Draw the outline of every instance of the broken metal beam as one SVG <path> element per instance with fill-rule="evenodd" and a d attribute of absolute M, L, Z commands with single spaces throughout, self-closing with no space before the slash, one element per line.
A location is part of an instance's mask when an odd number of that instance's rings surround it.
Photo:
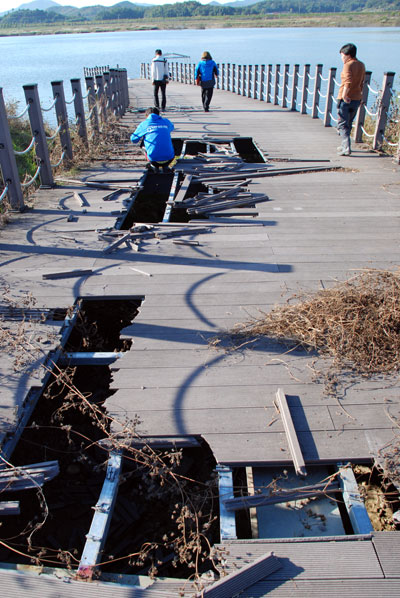
<path fill-rule="evenodd" d="M 0 501 L 0 516 L 16 515 L 20 515 L 20 510 L 19 501 Z"/>
<path fill-rule="evenodd" d="M 281 388 L 277 389 L 276 397 L 278 406 L 281 417 L 289 446 L 289 448 L 294 465 L 296 474 L 302 476 L 306 476 L 307 474 L 303 456 L 295 428 L 285 394 Z"/>
<path fill-rule="evenodd" d="M 237 497 L 231 499 L 225 500 L 225 506 L 228 511 L 232 511 L 276 504 L 301 500 L 312 497 L 321 496 L 325 496 L 329 493 L 340 491 L 339 483 L 335 481 L 330 482 L 290 489 L 286 490 L 282 490 L 268 494 L 261 494 Z"/>
<path fill-rule="evenodd" d="M 63 367 L 67 366 L 88 365 L 110 365 L 123 356 L 123 353 L 119 352 L 66 352 L 68 353 L 61 354 L 57 364 Z"/>
<path fill-rule="evenodd" d="M 373 532 L 373 528 L 362 498 L 358 489 L 358 487 L 351 465 L 347 464 L 339 463 L 339 480 L 342 490 L 343 500 L 348 512 L 353 529 L 355 534 L 367 534 Z"/>
<path fill-rule="evenodd" d="M 93 517 L 89 532 L 86 537 L 86 542 L 82 554 L 77 573 L 78 577 L 87 580 L 92 579 L 96 566 L 100 559 L 103 547 L 105 543 L 114 508 L 117 495 L 122 463 L 122 454 L 115 452 L 111 452 L 109 457 L 105 480 L 100 495 L 99 499 L 94 509 L 95 513 Z"/>
<path fill-rule="evenodd" d="M 238 595 L 247 588 L 262 580 L 282 567 L 280 560 L 270 552 L 260 557 L 252 562 L 233 572 L 221 578 L 216 582 L 204 589 L 201 594 L 197 594 L 197 598 L 231 598 Z"/>

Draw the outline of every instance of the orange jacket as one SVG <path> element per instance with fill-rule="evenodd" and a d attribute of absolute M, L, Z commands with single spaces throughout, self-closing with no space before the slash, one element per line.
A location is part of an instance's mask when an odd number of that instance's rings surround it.
<path fill-rule="evenodd" d="M 338 99 L 343 99 L 343 90 L 345 86 L 347 89 L 347 96 L 352 100 L 361 100 L 365 74 L 365 64 L 356 58 L 352 58 L 343 64 L 343 69 L 341 73 L 341 83 L 338 94 Z"/>

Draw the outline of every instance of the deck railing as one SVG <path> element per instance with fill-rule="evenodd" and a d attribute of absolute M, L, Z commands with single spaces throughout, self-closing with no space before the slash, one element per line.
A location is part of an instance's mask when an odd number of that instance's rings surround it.
<path fill-rule="evenodd" d="M 4 187 L 0 189 L 0 203 L 7 197 L 12 210 L 24 210 L 23 189 L 29 187 L 39 178 L 42 187 L 54 187 L 53 171 L 65 160 L 74 158 L 70 132 L 71 125 L 76 128 L 77 133 L 84 145 L 94 142 L 101 132 L 110 115 L 114 115 L 118 118 L 124 114 L 129 104 L 127 69 L 113 68 L 106 70 L 102 66 L 98 73 L 95 66 L 94 70 L 85 69 L 86 95 L 82 94 L 81 79 L 70 79 L 72 98 L 65 100 L 63 81 L 51 81 L 53 101 L 49 107 L 41 106 L 37 84 L 23 86 L 26 102 L 26 106 L 19 115 L 7 115 L 2 89 L 0 86 L 0 166 Z M 14 150 L 8 120 L 28 117 L 32 134 L 32 138 L 27 148 L 21 151 Z M 19 177 L 16 156 L 26 154 L 34 151 L 37 167 L 36 173 L 29 181 L 22 183 Z M 50 136 L 46 135 L 43 113 L 54 110 L 57 128 L 54 134 Z M 59 136 L 61 151 L 60 159 L 53 165 L 50 161 L 50 143 Z M 68 116 L 68 105 L 73 106 L 74 114 L 71 122 Z"/>
<path fill-rule="evenodd" d="M 227 91 L 309 115 L 314 119 L 319 118 L 326 127 L 337 125 L 336 96 L 340 82 L 336 79 L 336 68 L 329 68 L 327 74 L 323 77 L 323 65 L 317 64 L 312 75 L 310 65 L 263 65 L 239 65 L 228 63 L 218 64 L 219 72 L 216 87 Z M 365 79 L 362 102 L 353 126 L 353 137 L 356 142 L 368 141 L 374 150 L 381 150 L 385 144 L 390 147 L 396 148 L 397 162 L 400 163 L 400 142 L 398 120 L 400 97 L 393 89 L 395 72 L 385 72 L 380 90 L 371 86 L 371 72 L 367 71 Z M 195 64 L 187 64 L 172 62 L 169 66 L 171 80 L 186 84 L 195 84 Z M 141 63 L 141 77 L 150 79 L 150 63 Z M 397 131 L 397 138 L 393 138 L 393 130 Z"/>

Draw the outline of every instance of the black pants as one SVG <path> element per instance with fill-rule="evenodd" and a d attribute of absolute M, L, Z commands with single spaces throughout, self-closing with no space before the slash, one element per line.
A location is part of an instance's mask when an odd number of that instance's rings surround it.
<path fill-rule="evenodd" d="M 161 94 L 162 98 L 161 107 L 162 110 L 165 110 L 166 106 L 166 83 L 163 81 L 154 81 L 154 103 L 155 107 L 160 108 L 159 99 L 159 90 L 161 90 Z"/>
<path fill-rule="evenodd" d="M 208 111 L 213 94 L 213 87 L 207 88 L 203 88 L 202 86 L 201 98 L 202 96 L 202 102 L 204 110 Z"/>

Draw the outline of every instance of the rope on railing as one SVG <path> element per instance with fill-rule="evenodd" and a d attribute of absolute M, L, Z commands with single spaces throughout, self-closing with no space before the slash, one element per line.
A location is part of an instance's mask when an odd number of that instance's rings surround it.
<path fill-rule="evenodd" d="M 88 90 L 87 94 L 83 95 L 82 96 L 82 100 L 83 100 L 87 99 L 90 93 L 90 90 Z"/>
<path fill-rule="evenodd" d="M 51 107 L 45 108 L 41 106 L 41 110 L 45 112 L 47 112 L 53 109 L 57 101 L 57 98 L 55 98 L 50 106 Z"/>
<path fill-rule="evenodd" d="M 29 145 L 24 151 L 20 151 L 14 150 L 14 154 L 16 155 L 20 155 L 21 156 L 27 154 L 33 147 L 35 143 L 35 139 L 33 136 Z"/>
<path fill-rule="evenodd" d="M 21 187 L 26 188 L 28 187 L 36 180 L 40 173 L 41 169 L 41 165 L 39 165 L 34 176 L 33 176 L 31 180 L 26 183 L 21 183 Z"/>
<path fill-rule="evenodd" d="M 297 92 L 301 93 L 302 89 L 301 91 L 301 87 L 300 89 L 297 85 L 296 88 Z"/>
<path fill-rule="evenodd" d="M 85 121 L 88 122 L 91 118 L 94 110 L 96 106 L 94 104 L 92 108 L 90 111 L 91 112 L 89 112 L 87 117 L 85 117 Z"/>
<path fill-rule="evenodd" d="M 288 78 L 292 78 L 294 75 L 294 73 L 289 73 L 287 74 Z"/>
<path fill-rule="evenodd" d="M 388 145 L 392 147 L 397 147 L 398 145 L 398 143 L 389 142 L 387 138 L 384 136 L 383 135 L 383 139 L 386 143 Z"/>
<path fill-rule="evenodd" d="M 306 108 L 310 110 L 312 110 L 312 106 L 309 106 L 306 102 L 305 104 Z"/>
<path fill-rule="evenodd" d="M 328 96 L 328 94 L 322 94 L 320 90 L 318 90 L 318 93 L 321 98 L 327 98 Z"/>
<path fill-rule="evenodd" d="M 65 155 L 65 151 L 63 151 L 60 159 L 56 164 L 51 164 L 51 167 L 54 169 L 58 167 L 62 162 L 64 159 Z"/>
<path fill-rule="evenodd" d="M 278 82 L 277 87 L 278 87 L 280 91 L 281 90 L 285 87 L 284 86 L 282 83 L 281 86 Z"/>
<path fill-rule="evenodd" d="M 374 112 L 374 113 L 370 111 L 369 110 L 367 106 L 366 105 L 364 106 L 366 113 L 367 111 L 368 115 L 372 117 L 377 116 L 378 112 L 379 111 Z"/>
<path fill-rule="evenodd" d="M 361 128 L 361 129 L 365 136 L 366 134 L 366 136 L 371 138 L 374 137 L 374 134 L 369 134 L 362 125 Z"/>
<path fill-rule="evenodd" d="M 76 92 L 74 92 L 74 93 L 71 100 L 67 101 L 66 99 L 65 102 L 67 104 L 72 104 L 74 101 L 76 96 Z"/>
<path fill-rule="evenodd" d="M 341 82 L 337 81 L 336 78 L 333 78 L 334 83 L 339 86 L 341 85 Z"/>
<path fill-rule="evenodd" d="M 304 78 L 304 74 L 302 74 L 298 73 L 298 77 L 299 79 L 303 79 Z"/>
<path fill-rule="evenodd" d="M 62 125 L 60 124 L 55 132 L 52 136 L 46 136 L 46 139 L 49 141 L 53 140 L 59 133 L 62 127 Z"/>
<path fill-rule="evenodd" d="M 337 123 L 338 121 L 338 119 L 333 116 L 331 112 L 329 114 L 332 121 Z"/>
<path fill-rule="evenodd" d="M 369 85 L 371 84 L 367 84 L 367 86 L 370 92 L 376 95 L 377 95 L 381 92 L 379 90 L 375 90 Z"/>
<path fill-rule="evenodd" d="M 323 109 L 322 111 L 318 105 L 317 104 L 316 108 L 317 106 L 317 110 L 319 114 L 324 115 L 325 113 Z"/>
<path fill-rule="evenodd" d="M 8 184 L 6 184 L 6 185 L 2 192 L 0 196 L 0 201 L 1 203 L 7 194 L 8 190 Z"/>
<path fill-rule="evenodd" d="M 12 120 L 18 119 L 23 117 L 29 109 L 30 108 L 30 104 L 27 104 L 25 108 L 21 114 L 13 116 L 8 116 L 9 119 L 14 119 Z"/>
<path fill-rule="evenodd" d="M 327 78 L 325 78 L 323 77 L 321 73 L 320 75 L 320 80 L 326 82 L 330 81 L 329 80 L 328 76 Z"/>
<path fill-rule="evenodd" d="M 315 80 L 315 76 L 313 76 L 309 75 L 309 80 Z"/>
<path fill-rule="evenodd" d="M 338 101 L 337 100 L 333 95 L 332 98 L 333 102 L 337 105 Z"/>

